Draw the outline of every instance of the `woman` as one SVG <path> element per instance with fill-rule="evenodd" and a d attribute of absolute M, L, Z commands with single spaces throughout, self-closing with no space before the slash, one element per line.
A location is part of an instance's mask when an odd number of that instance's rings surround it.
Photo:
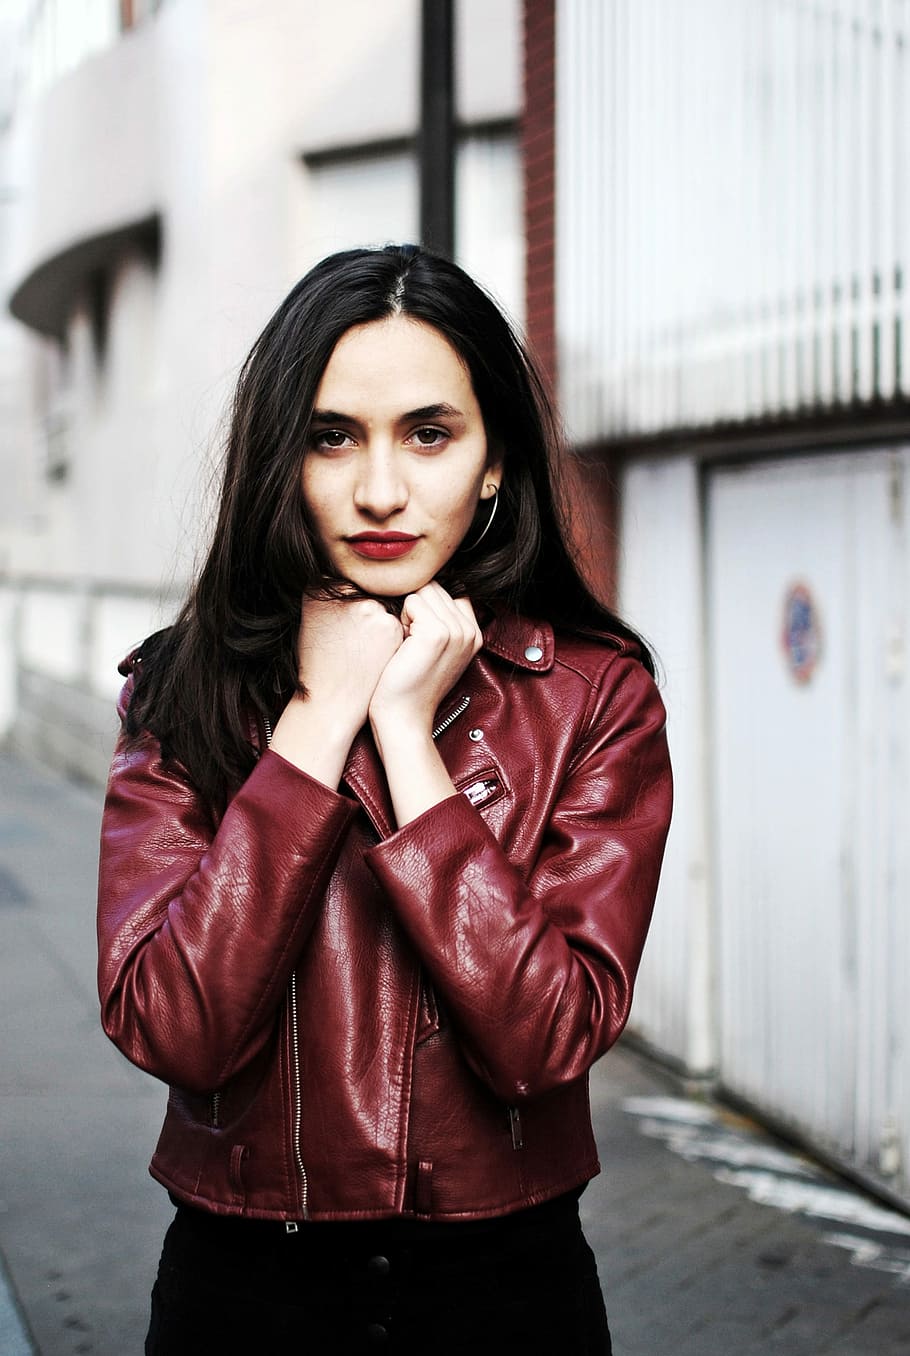
<path fill-rule="evenodd" d="M 594 1259 L 579 1229 L 577 1197 L 598 1166 L 588 1110 L 587 1071 L 622 1031 L 654 898 L 671 803 L 663 710 L 643 643 L 589 595 L 570 559 L 558 497 L 556 426 L 534 368 L 495 306 L 459 268 L 410 246 L 337 254 L 318 265 L 291 291 L 257 341 L 238 379 L 214 544 L 176 625 L 150 638 L 124 663 L 123 731 L 113 763 L 103 823 L 99 905 L 100 985 L 105 1030 L 129 1059 L 171 1085 L 168 1111 L 151 1170 L 177 1203 L 154 1290 L 147 1352 L 322 1352 L 610 1351 Z"/>

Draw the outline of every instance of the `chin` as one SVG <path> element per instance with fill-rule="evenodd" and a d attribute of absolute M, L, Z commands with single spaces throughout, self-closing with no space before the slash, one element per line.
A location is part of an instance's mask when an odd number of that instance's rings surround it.
<path fill-rule="evenodd" d="M 416 592 L 435 577 L 424 572 L 390 570 L 386 566 L 375 570 L 355 570 L 347 573 L 348 580 L 364 592 L 378 598 L 400 599 L 409 594 Z"/>

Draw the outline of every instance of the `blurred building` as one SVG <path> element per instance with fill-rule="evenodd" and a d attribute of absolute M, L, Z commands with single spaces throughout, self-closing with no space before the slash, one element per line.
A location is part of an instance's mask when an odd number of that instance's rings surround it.
<path fill-rule="evenodd" d="M 174 608 L 205 530 L 206 474 L 217 465 L 217 424 L 239 362 L 276 301 L 313 260 L 341 245 L 414 237 L 444 217 L 448 178 L 454 191 L 454 254 L 510 308 L 555 378 L 579 463 L 577 534 L 591 577 L 654 642 L 662 661 L 677 779 L 677 813 L 633 1019 L 640 1038 L 689 1075 L 717 1081 L 729 1092 L 898 1199 L 910 1200 L 910 852 L 903 826 L 910 810 L 907 487 L 910 464 L 910 5 L 894 0 L 455 0 L 447 38 L 448 1 L 163 0 L 158 4 L 22 0 L 2 89 L 4 275 L 14 316 L 0 334 L 0 471 L 0 728 L 68 766 L 98 776 L 108 760 L 116 658 Z M 444 71 L 447 43 L 456 75 L 448 119 L 428 70 Z"/>
<path fill-rule="evenodd" d="M 103 777 L 109 758 L 117 658 L 170 615 L 189 578 L 205 528 L 226 403 L 241 360 L 272 310 L 301 272 L 334 248 L 420 237 L 421 7 L 419 0 L 338 0 L 331 4 L 278 0 L 25 0 L 7 21 L 11 52 L 5 93 L 3 267 L 10 308 L 21 325 L 4 327 L 5 485 L 0 520 L 0 729 L 81 775 Z M 455 138 L 451 175 L 458 206 L 454 252 L 522 320 L 524 292 L 520 154 L 520 11 L 516 0 L 461 0 L 453 21 Z"/>

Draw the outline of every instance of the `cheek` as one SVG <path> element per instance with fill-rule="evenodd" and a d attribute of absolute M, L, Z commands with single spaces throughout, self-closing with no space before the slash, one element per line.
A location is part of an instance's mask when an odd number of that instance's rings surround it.
<path fill-rule="evenodd" d="M 327 493 L 327 488 L 319 475 L 305 470 L 301 476 L 301 491 L 303 502 L 311 521 L 319 528 L 323 526 L 330 513 L 330 497 Z"/>

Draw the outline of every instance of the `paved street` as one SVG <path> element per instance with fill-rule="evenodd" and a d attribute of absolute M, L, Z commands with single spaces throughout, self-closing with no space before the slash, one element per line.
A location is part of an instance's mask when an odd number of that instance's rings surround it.
<path fill-rule="evenodd" d="M 94 981 L 93 906 L 100 796 L 8 756 L 0 761 L 0 1356 L 139 1356 L 145 1327 L 147 1295 L 170 1204 L 145 1171 L 163 1110 L 164 1090 L 128 1066 L 99 1032 Z M 910 1219 L 886 1210 L 770 1140 L 749 1123 L 708 1105 L 683 1099 L 665 1076 L 624 1047 L 599 1065 L 591 1094 L 605 1171 L 583 1197 L 587 1231 L 598 1255 L 618 1356 L 758 1356 L 907 1356 L 910 1351 Z"/>

